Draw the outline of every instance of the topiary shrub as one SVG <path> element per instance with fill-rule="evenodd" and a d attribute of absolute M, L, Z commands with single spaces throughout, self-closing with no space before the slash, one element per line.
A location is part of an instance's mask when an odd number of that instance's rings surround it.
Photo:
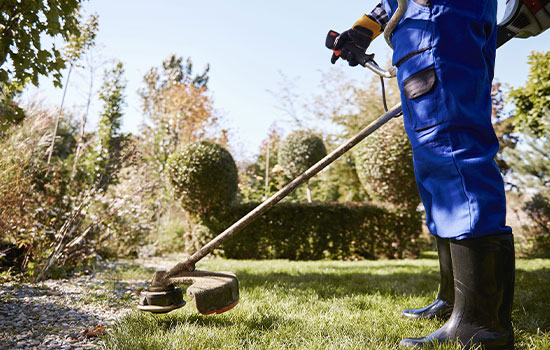
<path fill-rule="evenodd" d="M 373 200 L 392 204 L 405 209 L 415 210 L 420 203 L 420 199 L 415 179 L 412 155 L 412 148 L 400 120 L 393 119 L 354 148 L 353 155 L 356 162 L 357 173 L 362 185 L 367 193 Z"/>
<path fill-rule="evenodd" d="M 201 215 L 207 215 L 226 210 L 234 200 L 238 189 L 238 173 L 236 165 L 230 153 L 219 145 L 203 141 L 186 145 L 182 150 L 171 155 L 168 161 L 168 167 L 171 183 L 173 184 L 176 195 L 180 198 L 183 208 L 191 213 Z"/>
<path fill-rule="evenodd" d="M 327 153 L 323 141 L 317 136 L 307 131 L 295 131 L 285 138 L 280 144 L 278 154 L 278 162 L 284 170 L 287 176 L 293 178 L 298 176 L 304 172 L 320 160 L 325 157 Z"/>
<path fill-rule="evenodd" d="M 278 152 L 278 163 L 283 168 L 286 175 L 292 179 L 300 175 L 327 155 L 327 152 L 323 142 L 319 137 L 307 131 L 295 131 L 285 138 L 280 144 Z M 306 183 L 307 194 L 308 202 L 312 202 L 309 183 Z"/>

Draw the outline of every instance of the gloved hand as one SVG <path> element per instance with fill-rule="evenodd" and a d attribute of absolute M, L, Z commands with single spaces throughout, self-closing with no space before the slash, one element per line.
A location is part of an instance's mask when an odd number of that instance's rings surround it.
<path fill-rule="evenodd" d="M 359 62 L 356 58 L 354 52 L 356 50 L 350 50 L 345 44 L 352 43 L 361 53 L 365 53 L 372 40 L 382 32 L 381 26 L 367 15 L 363 15 L 363 17 L 352 26 L 352 28 L 340 34 L 336 39 L 333 49 L 342 53 L 338 56 L 333 53 L 331 60 L 332 65 L 340 58 L 347 60 L 350 66 L 357 66 Z"/>

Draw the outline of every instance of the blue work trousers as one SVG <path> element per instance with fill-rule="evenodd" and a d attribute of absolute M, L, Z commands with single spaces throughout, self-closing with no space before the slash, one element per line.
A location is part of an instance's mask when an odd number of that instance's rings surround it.
<path fill-rule="evenodd" d="M 489 235 L 508 234 L 512 231 L 505 223 L 506 203 L 503 179 L 494 160 L 500 146 L 491 123 L 491 85 L 493 77 L 496 48 L 496 0 L 409 0 L 408 10 L 394 31 L 392 42 L 394 49 L 393 64 L 398 67 L 397 77 L 402 99 L 404 125 L 412 146 L 416 181 L 426 213 L 427 223 L 431 233 L 444 238 L 466 239 Z M 397 8 L 396 0 L 384 0 L 383 4 L 389 15 Z"/>

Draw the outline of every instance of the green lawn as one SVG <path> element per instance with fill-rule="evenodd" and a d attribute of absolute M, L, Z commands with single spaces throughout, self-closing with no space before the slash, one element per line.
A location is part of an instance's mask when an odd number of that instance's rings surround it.
<path fill-rule="evenodd" d="M 341 262 L 240 261 L 215 259 L 200 264 L 199 269 L 236 272 L 240 282 L 241 301 L 237 307 L 223 315 L 203 316 L 197 313 L 192 304 L 166 315 L 154 315 L 136 312 L 130 314 L 117 323 L 103 339 L 107 349 L 343 349 L 397 349 L 402 337 L 426 335 L 442 326 L 442 321 L 411 321 L 400 318 L 400 313 L 403 308 L 427 305 L 437 295 L 438 277 L 437 255 L 430 253 L 417 260 Z M 517 264 L 515 308 L 513 312 L 517 349 L 550 349 L 550 260 L 518 260 Z M 446 345 L 436 349 L 454 349 L 457 347 Z"/>

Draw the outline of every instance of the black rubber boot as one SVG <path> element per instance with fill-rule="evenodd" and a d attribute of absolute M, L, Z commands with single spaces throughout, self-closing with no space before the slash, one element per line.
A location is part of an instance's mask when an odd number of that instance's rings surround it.
<path fill-rule="evenodd" d="M 428 306 L 420 309 L 407 309 L 402 312 L 402 316 L 407 318 L 414 319 L 424 318 L 428 319 L 438 317 L 436 318 L 447 319 L 451 314 L 453 309 L 454 297 L 454 281 L 450 245 L 450 239 L 441 238 L 436 236 L 437 247 L 439 260 L 440 272 L 441 277 L 440 282 L 439 292 L 438 296 L 434 302 Z"/>
<path fill-rule="evenodd" d="M 420 348 L 437 342 L 442 343 L 447 342 L 460 343 L 466 350 L 474 346 L 483 345 L 485 350 L 514 350 L 514 337 L 511 318 L 514 288 L 515 260 L 512 234 L 504 236 L 491 236 L 457 241 L 451 240 L 451 251 L 455 284 L 455 302 L 453 311 L 450 318 L 443 327 L 426 337 L 404 339 L 401 343 L 401 347 L 413 347 Z"/>

